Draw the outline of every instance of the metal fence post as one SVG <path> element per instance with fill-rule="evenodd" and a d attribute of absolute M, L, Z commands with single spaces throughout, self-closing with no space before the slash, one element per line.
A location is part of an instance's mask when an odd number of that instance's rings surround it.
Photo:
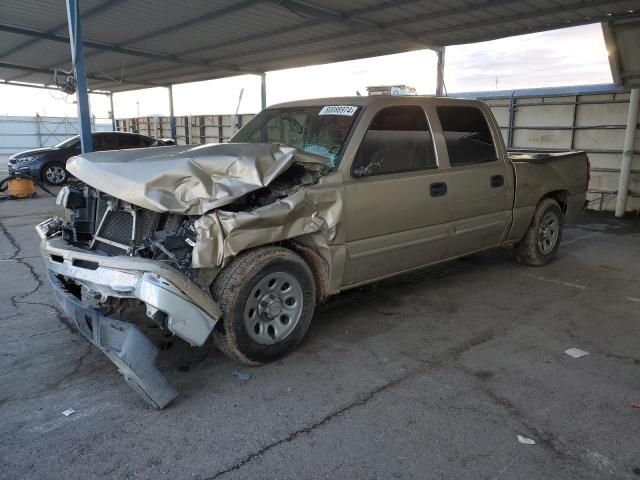
<path fill-rule="evenodd" d="M 437 50 L 437 67 L 436 90 L 436 96 L 444 96 L 445 92 L 444 76 L 445 46 Z"/>
<path fill-rule="evenodd" d="M 36 113 L 36 130 L 38 146 L 43 148 L 43 143 L 41 134 L 41 130 L 40 117 L 38 113 Z"/>
<path fill-rule="evenodd" d="M 173 92 L 172 87 L 170 84 L 168 87 L 170 112 L 169 116 L 170 130 L 170 135 L 175 142 L 176 138 L 176 124 L 174 112 L 174 107 Z"/>
<path fill-rule="evenodd" d="M 117 130 L 117 127 L 115 115 L 113 97 L 113 92 L 109 92 L 110 104 L 111 114 L 112 126 L 112 130 L 115 131 Z"/>
<path fill-rule="evenodd" d="M 615 212 L 615 217 L 623 217 L 626 211 L 626 204 L 628 193 L 632 162 L 634 155 L 635 136 L 638 120 L 638 114 L 640 103 L 640 88 L 634 88 L 631 91 L 626 129 L 625 133 L 620 171 L 618 191 Z"/>
<path fill-rule="evenodd" d="M 267 89 L 266 78 L 266 74 L 264 71 L 261 75 L 261 108 L 263 111 L 266 107 L 267 103 Z"/>

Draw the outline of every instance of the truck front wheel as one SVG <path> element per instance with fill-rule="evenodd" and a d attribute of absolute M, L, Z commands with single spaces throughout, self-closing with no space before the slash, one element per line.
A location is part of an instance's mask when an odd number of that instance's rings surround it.
<path fill-rule="evenodd" d="M 223 311 L 223 317 L 213 332 L 214 343 L 223 353 L 233 359 L 249 365 L 256 365 L 276 360 L 291 352 L 303 338 L 309 327 L 315 308 L 315 286 L 311 270 L 300 256 L 285 248 L 270 246 L 248 251 L 240 255 L 217 276 L 212 287 L 212 295 Z"/>
<path fill-rule="evenodd" d="M 545 265 L 551 261 L 555 255 L 559 247 L 561 241 L 563 226 L 563 214 L 561 209 L 557 202 L 551 198 L 545 198 L 538 205 L 534 213 L 532 221 L 524 237 L 514 248 L 515 258 L 521 263 L 533 266 L 540 266 Z"/>

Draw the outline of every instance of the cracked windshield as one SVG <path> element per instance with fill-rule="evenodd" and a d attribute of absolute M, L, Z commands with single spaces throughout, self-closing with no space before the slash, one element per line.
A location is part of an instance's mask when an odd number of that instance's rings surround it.
<path fill-rule="evenodd" d="M 354 123 L 358 106 L 335 106 L 296 107 L 264 110 L 255 119 L 237 133 L 230 141 L 236 143 L 278 143 L 327 158 L 335 165 L 347 137 Z"/>

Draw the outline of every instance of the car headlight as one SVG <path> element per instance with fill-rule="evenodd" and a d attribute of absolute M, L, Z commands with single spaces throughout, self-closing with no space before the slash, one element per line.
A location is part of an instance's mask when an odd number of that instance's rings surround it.
<path fill-rule="evenodd" d="M 19 157 L 14 159 L 17 164 L 25 163 L 29 162 L 38 158 L 38 156 L 36 155 L 33 155 L 29 156 Z"/>

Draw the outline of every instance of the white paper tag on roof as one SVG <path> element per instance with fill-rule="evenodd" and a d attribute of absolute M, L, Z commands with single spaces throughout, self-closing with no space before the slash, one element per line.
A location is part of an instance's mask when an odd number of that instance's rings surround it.
<path fill-rule="evenodd" d="M 331 115 L 352 116 L 357 112 L 357 106 L 341 105 L 335 105 L 331 106 L 325 106 L 320 110 L 319 115 Z"/>

